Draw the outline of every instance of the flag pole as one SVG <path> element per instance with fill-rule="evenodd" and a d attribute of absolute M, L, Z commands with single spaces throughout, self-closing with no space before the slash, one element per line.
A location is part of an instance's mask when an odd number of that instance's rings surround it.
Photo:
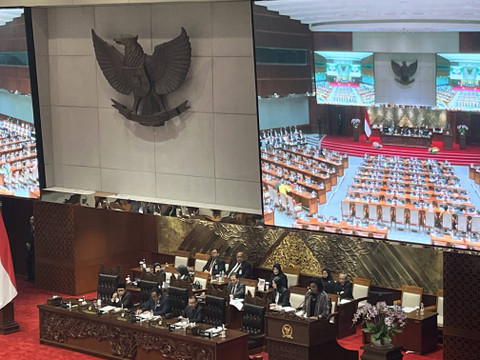
<path fill-rule="evenodd" d="M 0 334 L 5 335 L 16 332 L 20 330 L 19 324 L 15 321 L 14 316 L 14 305 L 13 299 L 0 309 Z M 4 228 L 0 230 L 4 238 L 0 238 L 0 243 L 2 240 L 7 242 L 3 244 L 3 248 L 7 249 L 7 251 L 11 261 L 11 256 L 9 242 L 8 238 L 6 235 L 6 230 L 4 227 L 3 218 L 1 218 L 2 208 L 2 204 L 0 200 L 0 226 Z M 0 260 L 0 266 L 4 266 L 5 263 L 1 257 Z M 0 289 L 0 292 L 5 290 L 4 289 Z M 3 255 L 3 251 L 1 251 L 1 255 Z"/>

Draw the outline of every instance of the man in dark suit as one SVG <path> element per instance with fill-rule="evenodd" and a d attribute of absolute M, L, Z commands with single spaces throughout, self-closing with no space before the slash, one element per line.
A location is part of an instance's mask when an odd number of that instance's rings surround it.
<path fill-rule="evenodd" d="M 245 297 L 245 285 L 241 282 L 237 276 L 238 275 L 234 273 L 230 275 L 230 282 L 229 282 L 227 287 L 227 291 L 230 296 L 231 299 L 244 299 Z"/>
<path fill-rule="evenodd" d="M 190 296 L 188 299 L 188 303 L 187 307 L 183 310 L 182 314 L 179 318 L 180 320 L 187 319 L 191 322 L 201 322 L 202 320 L 202 308 L 198 303 L 195 297 L 196 296 Z"/>
<path fill-rule="evenodd" d="M 203 266 L 203 271 L 206 272 L 210 273 L 210 275 L 214 276 L 220 274 L 222 271 L 225 272 L 225 262 L 220 258 L 217 250 L 213 249 L 211 252 L 211 256 L 204 267 Z"/>
<path fill-rule="evenodd" d="M 27 281 L 35 282 L 35 260 L 34 237 L 34 216 L 31 216 L 29 222 L 30 220 L 30 224 L 31 228 L 26 242 L 27 254 L 26 262 L 27 268 L 27 276 L 28 274 Z"/>
<path fill-rule="evenodd" d="M 245 258 L 245 254 L 242 252 L 238 252 L 236 256 L 236 261 L 231 263 L 229 267 L 229 271 L 228 275 L 229 277 L 234 273 L 236 273 L 237 277 L 240 278 L 248 278 L 250 277 L 252 272 L 251 265 L 247 262 Z"/>
<path fill-rule="evenodd" d="M 339 276 L 339 280 L 335 285 L 335 293 L 339 294 L 340 299 L 353 299 L 352 288 L 352 283 L 348 280 L 347 279 L 347 275 L 340 272 Z"/>
<path fill-rule="evenodd" d="M 126 285 L 124 284 L 118 284 L 117 289 L 117 291 L 113 294 L 109 304 L 118 307 L 128 308 L 133 307 L 133 302 L 131 294 L 127 289 L 126 291 Z"/>
<path fill-rule="evenodd" d="M 137 314 L 146 313 L 153 313 L 154 317 L 159 315 L 162 316 L 166 314 L 169 309 L 169 305 L 168 296 L 162 294 L 162 291 L 156 287 L 152 289 L 152 290 L 150 299 L 140 308 L 136 312 Z"/>

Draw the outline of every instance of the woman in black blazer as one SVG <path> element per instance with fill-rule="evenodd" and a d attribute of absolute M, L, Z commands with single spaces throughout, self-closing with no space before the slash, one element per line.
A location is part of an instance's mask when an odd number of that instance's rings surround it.
<path fill-rule="evenodd" d="M 273 280 L 275 277 L 279 277 L 281 281 L 281 287 L 288 289 L 288 280 L 286 276 L 283 272 L 281 268 L 281 265 L 277 263 L 273 265 L 272 272 L 270 279 L 270 285 L 271 283 L 273 288 Z"/>
<path fill-rule="evenodd" d="M 272 286 L 274 290 L 272 293 L 271 302 L 271 306 L 272 308 L 275 304 L 276 305 L 284 307 L 291 306 L 290 304 L 289 297 L 290 299 L 290 294 L 289 290 L 282 286 L 282 279 L 279 277 L 274 277 L 272 281 Z"/>

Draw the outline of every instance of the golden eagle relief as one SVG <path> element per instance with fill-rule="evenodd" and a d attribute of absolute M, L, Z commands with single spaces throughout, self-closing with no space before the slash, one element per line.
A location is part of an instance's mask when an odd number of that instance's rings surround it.
<path fill-rule="evenodd" d="M 416 79 L 411 79 L 411 78 L 415 73 L 417 69 L 417 65 L 418 61 L 417 60 L 409 65 L 406 64 L 406 61 L 402 61 L 402 65 L 401 65 L 393 60 L 391 60 L 391 66 L 393 71 L 396 76 L 395 80 L 401 84 L 404 85 L 408 85 L 412 83 Z"/>
<path fill-rule="evenodd" d="M 106 79 L 115 90 L 126 95 L 133 93 L 134 99 L 133 108 L 129 108 L 112 99 L 114 107 L 126 118 L 146 126 L 162 126 L 168 120 L 184 112 L 189 108 L 186 101 L 172 110 L 167 110 L 165 103 L 165 95 L 174 92 L 183 84 L 189 69 L 191 60 L 191 47 L 189 38 L 184 28 L 182 28 L 181 34 L 172 40 L 156 46 L 152 55 L 146 55 L 138 42 L 138 36 L 126 35 L 114 39 L 115 43 L 124 46 L 124 54 L 120 53 L 114 46 L 109 44 L 98 36 L 92 28 L 92 38 L 97 61 Z"/>

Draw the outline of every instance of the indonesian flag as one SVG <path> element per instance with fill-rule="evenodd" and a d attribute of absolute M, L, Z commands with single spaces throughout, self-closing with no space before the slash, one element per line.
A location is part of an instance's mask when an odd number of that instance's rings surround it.
<path fill-rule="evenodd" d="M 13 265 L 8 236 L 5 227 L 1 213 L 0 214 L 0 310 L 4 307 L 13 300 L 13 299 L 17 294 Z"/>
<path fill-rule="evenodd" d="M 365 133 L 368 139 L 371 135 L 372 131 L 371 132 L 371 128 L 368 111 L 369 110 L 365 109 L 365 114 L 364 129 Z"/>

